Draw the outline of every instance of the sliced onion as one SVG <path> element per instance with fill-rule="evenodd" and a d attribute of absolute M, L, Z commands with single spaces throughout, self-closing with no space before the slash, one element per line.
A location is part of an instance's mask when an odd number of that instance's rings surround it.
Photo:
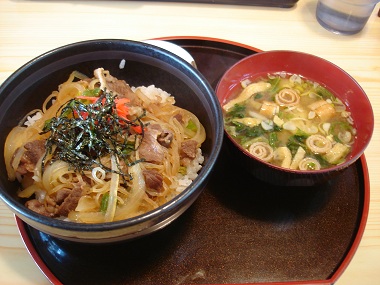
<path fill-rule="evenodd" d="M 22 157 L 25 151 L 25 148 L 24 147 L 20 147 L 16 152 L 13 158 L 12 165 L 11 163 L 12 168 L 16 171 L 20 163 Z"/>
<path fill-rule="evenodd" d="M 119 184 L 119 177 L 120 175 L 114 172 L 112 172 L 111 177 L 111 182 L 108 201 L 107 210 L 105 214 L 105 222 L 109 222 L 113 221 L 116 209 L 117 201 L 117 192 Z M 111 166 L 113 171 L 118 171 L 116 158 L 113 154 L 111 157 Z"/>
<path fill-rule="evenodd" d="M 128 218 L 136 214 L 136 212 L 145 194 L 146 186 L 144 177 L 141 169 L 140 164 L 136 164 L 130 167 L 129 171 L 133 178 L 132 181 L 131 191 L 129 197 L 125 200 L 125 204 L 121 207 L 118 207 L 115 216 L 115 220 L 120 220 Z"/>

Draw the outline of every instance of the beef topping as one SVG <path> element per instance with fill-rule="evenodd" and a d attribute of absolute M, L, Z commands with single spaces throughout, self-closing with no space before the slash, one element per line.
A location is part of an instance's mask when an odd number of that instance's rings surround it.
<path fill-rule="evenodd" d="M 174 114 L 174 118 L 180 123 L 183 124 L 184 123 L 182 115 L 179 113 L 175 115 Z"/>
<path fill-rule="evenodd" d="M 143 173 L 143 175 L 145 179 L 146 186 L 151 189 L 153 189 L 159 192 L 163 190 L 163 177 L 158 171 L 154 170 L 144 170 Z"/>
<path fill-rule="evenodd" d="M 164 151 L 164 147 L 157 141 L 157 138 L 160 133 L 161 132 L 153 128 L 147 128 L 147 129 L 144 134 L 144 137 L 139 147 L 139 152 L 140 158 L 145 159 L 145 161 L 157 164 L 162 164 L 164 160 L 165 155 Z"/>
<path fill-rule="evenodd" d="M 100 84 L 101 84 L 100 88 L 103 90 L 108 90 L 116 94 L 120 98 L 126 98 L 130 99 L 131 103 L 133 103 L 140 99 L 137 96 L 132 90 L 128 84 L 123 80 L 120 80 L 113 76 L 108 73 L 110 72 L 105 72 L 103 68 L 99 68 L 94 71 L 94 76 L 99 79 Z"/>
<path fill-rule="evenodd" d="M 77 207 L 79 200 L 84 194 L 85 190 L 83 189 L 84 183 L 75 183 L 73 190 L 65 188 L 61 189 L 56 192 L 51 196 L 46 196 L 43 203 L 36 199 L 29 200 L 25 204 L 25 206 L 34 211 L 42 215 L 50 217 L 64 216 L 67 217 L 70 211 L 73 211 Z"/>
<path fill-rule="evenodd" d="M 70 191 L 70 194 L 66 197 L 62 203 L 58 208 L 57 213 L 60 216 L 68 216 L 69 212 L 75 210 L 75 209 L 78 204 L 79 200 L 82 196 L 84 194 L 83 185 L 85 184 L 80 183 L 76 183 L 74 188 Z"/>
<path fill-rule="evenodd" d="M 53 194 L 52 197 L 56 204 L 61 205 L 68 196 L 70 195 L 71 191 L 71 190 L 66 188 L 62 188 Z"/>
<path fill-rule="evenodd" d="M 54 217 L 55 215 L 55 208 L 49 207 L 45 207 L 45 205 L 37 200 L 38 199 L 34 199 L 27 201 L 25 204 L 25 206 L 33 211 L 45 216 L 50 217 Z"/>
<path fill-rule="evenodd" d="M 125 97 L 130 99 L 134 99 L 135 95 L 128 84 L 123 80 L 117 80 L 113 81 L 107 81 L 107 83 L 109 90 L 118 94 L 120 98 Z"/>
<path fill-rule="evenodd" d="M 183 158 L 188 158 L 193 159 L 196 157 L 197 149 L 197 142 L 194 140 L 188 140 L 181 143 L 180 153 L 180 157 Z"/>
<path fill-rule="evenodd" d="M 158 136 L 157 139 L 159 143 L 163 146 L 167 148 L 169 148 L 173 139 L 173 133 L 167 130 L 166 131 L 162 131 Z"/>
<path fill-rule="evenodd" d="M 34 172 L 35 167 L 40 158 L 45 154 L 45 141 L 43 140 L 36 140 L 29 142 L 24 145 L 25 151 L 22 157 L 21 158 L 19 165 L 16 171 L 22 175 L 23 175 Z"/>

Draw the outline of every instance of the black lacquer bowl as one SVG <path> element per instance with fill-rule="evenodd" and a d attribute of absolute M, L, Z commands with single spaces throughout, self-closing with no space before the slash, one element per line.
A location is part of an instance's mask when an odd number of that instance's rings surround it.
<path fill-rule="evenodd" d="M 162 206 L 146 214 L 125 220 L 116 222 L 96 224 L 82 224 L 62 221 L 46 217 L 38 214 L 25 207 L 16 194 L 19 185 L 8 180 L 2 155 L 0 159 L 1 174 L 0 179 L 0 197 L 18 217 L 34 228 L 50 235 L 67 240 L 83 242 L 104 243 L 129 239 L 145 235 L 164 227 L 183 213 L 197 198 L 204 188 L 222 146 L 223 134 L 221 111 L 213 90 L 202 74 L 181 58 L 168 51 L 146 43 L 123 40 L 92 40 L 67 45 L 48 52 L 32 60 L 20 68 L 5 81 L 0 88 L 0 124 L 2 129 L 0 137 L 1 154 L 4 152 L 4 143 L 7 135 L 14 126 L 30 111 L 41 106 L 43 102 L 51 92 L 57 89 L 58 85 L 66 81 L 70 73 L 76 70 L 91 77 L 95 68 L 102 67 L 108 71 L 117 78 L 123 79 L 132 86 L 154 85 L 172 94 L 176 100 L 176 105 L 192 112 L 198 117 L 206 130 L 207 136 L 202 148 L 205 159 L 203 166 L 198 176 L 189 187 L 176 197 Z M 125 68 L 119 68 L 119 63 L 125 59 Z"/>

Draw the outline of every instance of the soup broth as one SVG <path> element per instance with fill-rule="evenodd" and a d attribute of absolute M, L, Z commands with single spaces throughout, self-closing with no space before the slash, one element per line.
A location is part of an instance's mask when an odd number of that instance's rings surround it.
<path fill-rule="evenodd" d="M 331 167 L 343 163 L 350 152 L 356 136 L 356 131 L 352 117 L 343 102 L 339 99 L 326 88 L 317 83 L 295 74 L 275 73 L 253 80 L 248 79 L 241 82 L 242 89 L 236 96 L 223 105 L 225 129 L 241 146 L 253 155 L 271 164 L 296 170 L 317 170 Z"/>

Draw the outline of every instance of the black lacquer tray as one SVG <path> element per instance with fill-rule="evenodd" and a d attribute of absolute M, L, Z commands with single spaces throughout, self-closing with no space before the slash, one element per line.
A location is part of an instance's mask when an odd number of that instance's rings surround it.
<path fill-rule="evenodd" d="M 173 284 L 333 284 L 345 270 L 359 245 L 367 219 L 369 204 L 369 179 L 366 161 L 364 156 L 335 179 L 317 187 L 293 188 L 275 187 L 248 177 L 241 167 L 232 163 L 225 144 L 208 185 L 197 201 L 180 217 L 169 226 L 147 237 L 132 241 L 108 245 L 79 244 L 58 239 L 38 231 L 16 218 L 21 235 L 28 250 L 38 266 L 53 284 L 142 284 L 146 285 Z M 214 88 L 223 72 L 238 60 L 260 50 L 238 43 L 217 39 L 194 37 L 164 38 L 183 47 L 194 57 L 198 67 Z"/>

